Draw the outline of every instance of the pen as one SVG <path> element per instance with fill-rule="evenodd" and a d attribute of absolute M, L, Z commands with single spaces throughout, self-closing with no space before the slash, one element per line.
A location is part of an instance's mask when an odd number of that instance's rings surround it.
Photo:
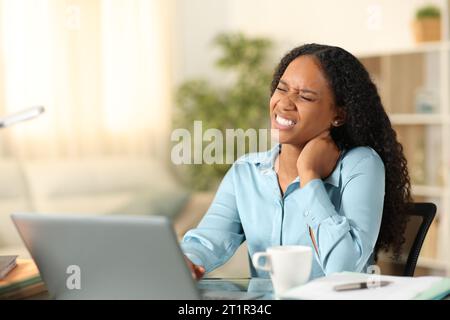
<path fill-rule="evenodd" d="M 335 291 L 343 291 L 356 290 L 363 289 L 380 287 L 388 285 L 391 282 L 385 281 L 380 281 L 380 282 L 373 285 L 368 285 L 368 282 L 350 283 L 338 285 L 337 284 L 334 288 Z"/>

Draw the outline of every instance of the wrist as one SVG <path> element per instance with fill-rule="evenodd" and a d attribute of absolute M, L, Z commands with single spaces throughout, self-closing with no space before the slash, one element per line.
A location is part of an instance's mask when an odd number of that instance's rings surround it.
<path fill-rule="evenodd" d="M 302 188 L 307 185 L 310 181 L 317 179 L 320 179 L 320 175 L 315 172 L 316 171 L 310 170 L 305 170 L 307 171 L 303 171 L 301 174 L 299 173 L 300 184 L 301 188 Z"/>

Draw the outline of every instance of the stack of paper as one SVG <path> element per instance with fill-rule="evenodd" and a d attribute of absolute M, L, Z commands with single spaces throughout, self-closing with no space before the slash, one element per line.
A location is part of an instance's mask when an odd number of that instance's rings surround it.
<path fill-rule="evenodd" d="M 25 260 L 17 259 L 17 266 L 7 275 L 5 279 L 0 280 L 0 299 L 19 299 L 31 297 L 46 291 L 45 285 L 42 281 L 38 270 L 35 264 L 32 260 Z"/>
<path fill-rule="evenodd" d="M 280 296 L 284 299 L 319 300 L 399 300 L 422 299 L 441 299 L 450 293 L 450 278 L 446 278 L 430 276 L 413 278 L 409 277 L 379 276 L 374 279 L 374 275 L 357 273 L 338 273 L 314 280 L 304 285 L 289 290 Z M 362 289 L 346 291 L 337 291 L 333 288 L 337 285 L 352 283 L 371 281 L 375 279 L 381 281 L 387 281 L 391 283 L 386 286 L 378 287 L 367 289 Z"/>

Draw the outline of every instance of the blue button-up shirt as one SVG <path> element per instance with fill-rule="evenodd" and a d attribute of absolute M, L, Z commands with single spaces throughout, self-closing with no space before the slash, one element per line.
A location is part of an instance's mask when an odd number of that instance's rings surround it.
<path fill-rule="evenodd" d="M 311 279 L 332 273 L 346 271 L 363 272 L 372 261 L 372 256 L 381 225 L 385 187 L 385 173 L 383 161 L 374 150 L 368 147 L 358 147 L 342 152 L 335 169 L 326 180 L 314 179 L 301 189 L 298 177 L 290 184 L 282 196 L 274 167 L 274 163 L 280 152 L 282 145 L 278 145 L 270 151 L 246 155 L 235 162 L 225 176 L 209 209 L 197 227 L 187 232 L 181 244 L 183 251 L 195 264 L 202 265 L 209 272 L 225 263 L 243 242 L 247 241 L 249 256 L 273 246 L 284 245 L 303 245 L 312 247 L 315 256 L 312 267 Z M 255 270 L 250 262 L 251 276 L 268 277 L 267 272 Z M 316 252 L 308 228 L 312 229 L 317 247 Z"/>

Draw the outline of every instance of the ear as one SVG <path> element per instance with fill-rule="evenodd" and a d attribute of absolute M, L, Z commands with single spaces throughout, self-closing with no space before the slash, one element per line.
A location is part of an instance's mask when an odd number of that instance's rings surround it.
<path fill-rule="evenodd" d="M 345 124 L 346 118 L 346 113 L 343 107 L 336 107 L 336 114 L 332 122 L 332 127 L 339 127 Z"/>

